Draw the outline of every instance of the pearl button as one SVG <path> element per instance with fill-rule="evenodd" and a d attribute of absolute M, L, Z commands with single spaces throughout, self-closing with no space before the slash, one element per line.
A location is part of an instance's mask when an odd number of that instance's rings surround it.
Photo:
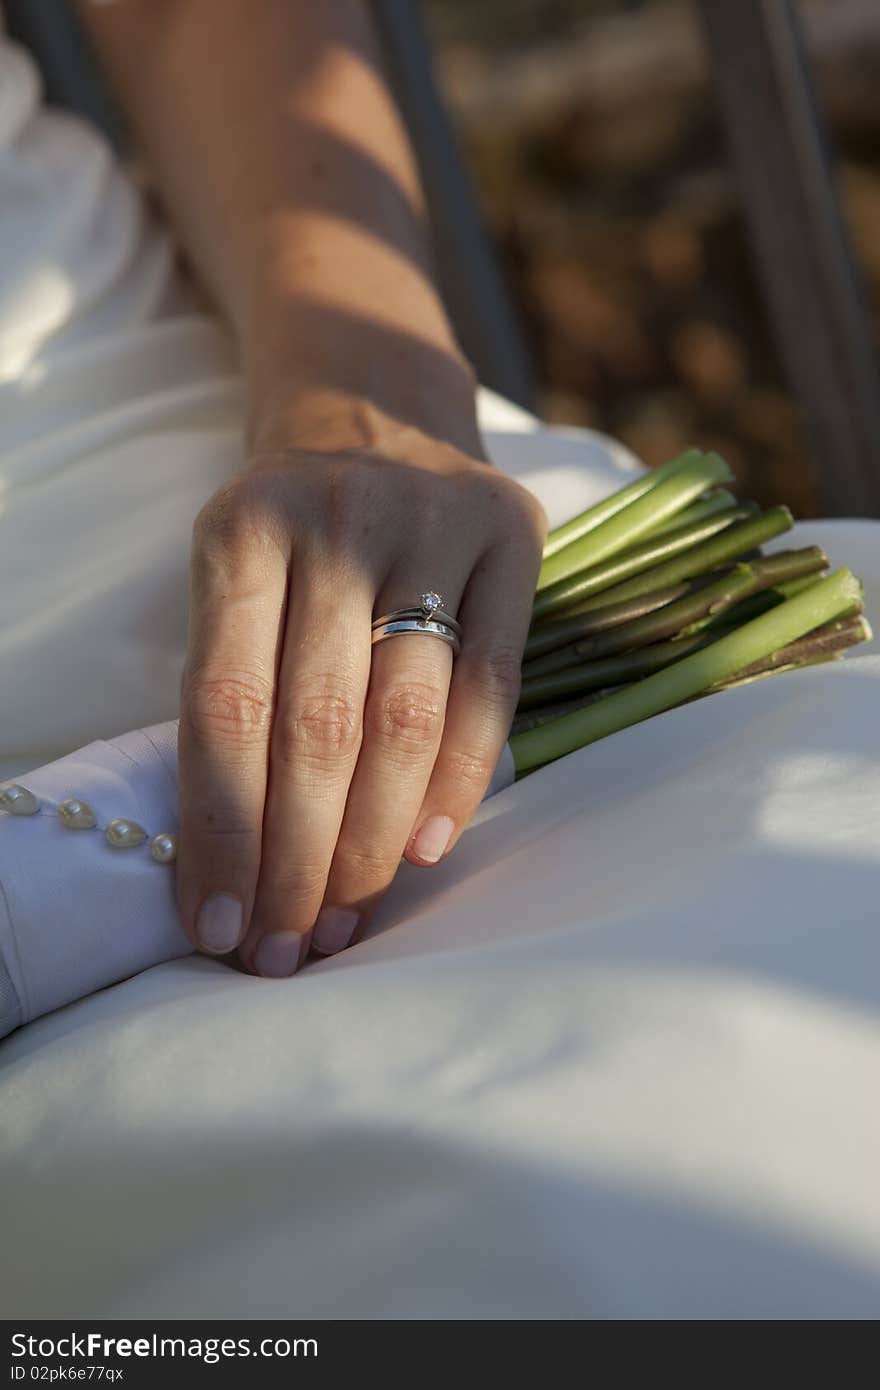
<path fill-rule="evenodd" d="M 150 851 L 153 859 L 159 863 L 172 863 L 176 859 L 177 849 L 177 837 L 170 833 L 163 832 L 154 835 L 150 843 Z"/>
<path fill-rule="evenodd" d="M 61 802 L 58 808 L 59 818 L 64 826 L 71 829 L 86 829 L 94 828 L 97 822 L 94 812 L 87 803 L 76 798 L 70 798 Z"/>
<path fill-rule="evenodd" d="M 146 832 L 137 822 L 123 818 L 118 818 L 110 821 L 105 830 L 105 836 L 109 844 L 115 848 L 121 848 L 134 847 L 144 843 L 147 837 Z"/>
<path fill-rule="evenodd" d="M 23 816 L 34 815 L 39 809 L 39 802 L 32 792 L 18 784 L 9 784 L 0 791 L 0 808 L 14 815 Z"/>

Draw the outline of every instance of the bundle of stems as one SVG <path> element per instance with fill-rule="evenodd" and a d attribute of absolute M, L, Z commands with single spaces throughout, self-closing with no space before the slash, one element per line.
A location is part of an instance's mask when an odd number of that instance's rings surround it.
<path fill-rule="evenodd" d="M 793 526 L 791 514 L 784 506 L 763 511 L 720 485 L 731 482 L 731 472 L 719 455 L 692 450 L 645 474 L 551 533 L 546 543 L 524 658 L 522 690 L 510 741 L 518 776 L 671 707 L 752 680 L 841 657 L 850 647 L 872 636 L 862 609 L 862 585 L 846 568 L 826 577 L 828 556 L 816 545 L 764 555 L 761 547 Z"/>

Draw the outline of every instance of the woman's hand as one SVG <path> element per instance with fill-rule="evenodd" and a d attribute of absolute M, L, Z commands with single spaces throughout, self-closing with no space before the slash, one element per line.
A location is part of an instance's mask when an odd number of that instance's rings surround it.
<path fill-rule="evenodd" d="M 268 976 L 293 973 L 310 943 L 328 953 L 353 940 L 405 853 L 413 863 L 435 863 L 455 842 L 483 795 L 512 722 L 545 522 L 535 500 L 480 459 L 472 374 L 453 333 L 433 276 L 429 220 L 415 160 L 387 81 L 371 7 L 353 0 L 187 0 L 186 4 L 129 3 L 100 6 L 77 0 L 149 167 L 194 266 L 234 329 L 241 355 L 249 437 L 254 451 L 249 469 L 205 507 L 194 532 L 190 641 L 180 725 L 181 839 L 178 879 L 182 922 L 195 941 L 220 954 L 238 946 L 245 967 Z M 428 588 L 437 590 L 463 624 L 463 648 L 453 670 L 449 647 L 420 633 L 370 645 L 372 616 L 415 603 Z"/>
<path fill-rule="evenodd" d="M 180 723 L 181 846 L 177 891 L 184 927 L 201 948 L 216 954 L 238 950 L 244 968 L 266 976 L 289 976 L 302 963 L 309 949 L 332 954 L 356 940 L 404 856 L 413 864 L 432 865 L 449 852 L 479 805 L 504 746 L 518 697 L 520 666 L 547 522 L 532 495 L 482 461 L 407 427 L 377 430 L 368 447 L 334 450 L 272 449 L 210 500 L 195 523 L 192 559 L 191 627 Z M 429 588 L 439 592 L 463 626 L 462 651 L 454 665 L 449 646 L 421 633 L 393 638 L 371 647 L 371 621 L 382 612 L 415 604 Z"/>

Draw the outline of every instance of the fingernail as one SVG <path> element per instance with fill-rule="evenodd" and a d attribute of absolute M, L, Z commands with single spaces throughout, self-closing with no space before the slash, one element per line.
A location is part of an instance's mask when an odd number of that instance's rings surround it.
<path fill-rule="evenodd" d="M 219 954 L 231 951 L 239 943 L 243 928 L 243 914 L 241 902 L 232 895 L 224 893 L 213 893 L 204 900 L 197 916 L 196 933 L 199 944 L 204 950 Z"/>
<path fill-rule="evenodd" d="M 425 863 L 434 864 L 442 857 L 451 839 L 454 828 L 454 820 L 448 816 L 433 816 L 424 822 L 413 839 L 412 850 L 416 857 Z"/>
<path fill-rule="evenodd" d="M 322 908 L 316 920 L 312 940 L 312 948 L 326 955 L 334 954 L 346 947 L 350 942 L 359 918 L 358 912 L 352 909 L 333 906 Z"/>
<path fill-rule="evenodd" d="M 305 954 L 308 944 L 308 936 L 292 931 L 269 933 L 261 940 L 253 958 L 253 968 L 261 975 L 272 978 L 282 978 L 290 976 L 295 972 Z"/>

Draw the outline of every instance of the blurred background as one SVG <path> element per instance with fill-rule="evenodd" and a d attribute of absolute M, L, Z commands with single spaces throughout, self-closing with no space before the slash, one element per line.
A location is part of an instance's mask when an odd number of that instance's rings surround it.
<path fill-rule="evenodd" d="M 705 33 L 692 0 L 423 0 L 438 78 L 524 326 L 536 369 L 539 412 L 554 422 L 594 426 L 619 435 L 649 464 L 661 462 L 691 443 L 719 449 L 733 465 L 743 491 L 765 504 L 784 499 L 802 517 L 830 510 L 827 491 L 800 413 L 786 388 L 765 299 L 756 276 L 738 184 L 724 132 Z M 819 100 L 833 143 L 841 202 L 877 332 L 880 309 L 880 9 L 878 0 L 801 0 L 798 6 Z"/>

